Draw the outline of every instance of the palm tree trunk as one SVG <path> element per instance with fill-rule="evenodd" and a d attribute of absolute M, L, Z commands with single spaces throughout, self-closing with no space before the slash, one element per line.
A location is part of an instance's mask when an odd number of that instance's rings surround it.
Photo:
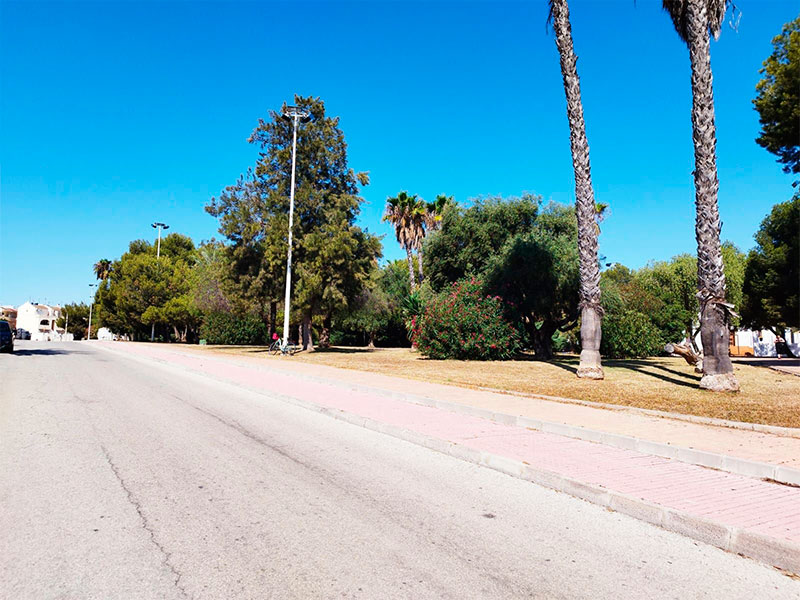
<path fill-rule="evenodd" d="M 600 298 L 597 229 L 595 220 L 596 208 L 591 179 L 588 142 L 586 136 L 579 80 L 576 65 L 577 58 L 574 52 L 567 0 L 551 0 L 551 13 L 559 54 L 566 97 L 575 183 L 576 207 L 580 264 L 581 352 L 577 377 L 592 379 L 604 379 L 600 354 L 602 308 Z"/>
<path fill-rule="evenodd" d="M 687 0 L 687 34 L 692 72 L 691 79 L 693 100 L 692 119 L 695 162 L 694 178 L 696 195 L 696 236 L 698 247 L 698 297 L 700 301 L 701 338 L 703 349 L 703 375 L 699 387 L 716 391 L 738 391 L 739 387 L 729 356 L 729 307 L 725 304 L 726 288 L 719 234 L 721 227 L 717 201 L 718 183 L 716 160 L 716 141 L 708 14 L 706 0 Z"/>
<path fill-rule="evenodd" d="M 416 284 L 413 266 L 413 256 L 411 248 L 407 246 L 406 250 L 407 254 L 407 258 L 409 270 L 410 288 L 412 292 L 416 289 Z"/>
<path fill-rule="evenodd" d="M 418 269 L 419 277 L 418 282 L 421 286 L 423 279 L 423 253 L 422 246 L 421 244 L 417 251 Z"/>

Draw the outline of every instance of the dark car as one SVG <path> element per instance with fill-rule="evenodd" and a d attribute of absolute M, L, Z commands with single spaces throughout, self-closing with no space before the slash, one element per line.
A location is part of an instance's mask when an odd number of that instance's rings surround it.
<path fill-rule="evenodd" d="M 14 346 L 14 338 L 9 323 L 6 321 L 0 321 L 0 352 L 13 352 Z"/>
<path fill-rule="evenodd" d="M 31 338 L 31 333 L 26 330 L 21 328 L 17 328 L 19 329 L 16 329 L 16 336 L 15 334 L 16 339 L 26 340 L 30 340 Z"/>

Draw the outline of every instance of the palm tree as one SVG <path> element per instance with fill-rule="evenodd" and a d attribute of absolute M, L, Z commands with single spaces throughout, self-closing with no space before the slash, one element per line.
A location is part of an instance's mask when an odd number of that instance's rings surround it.
<path fill-rule="evenodd" d="M 663 0 L 663 7 L 669 14 L 679 36 L 688 45 L 691 67 L 691 81 L 693 102 L 691 116 L 692 121 L 695 163 L 694 177 L 696 200 L 696 231 L 698 263 L 698 298 L 700 302 L 701 337 L 703 349 L 703 375 L 699 387 L 716 391 L 738 391 L 739 387 L 729 356 L 729 324 L 733 306 L 725 302 L 726 288 L 719 232 L 721 228 L 718 206 L 718 177 L 716 163 L 716 144 L 715 117 L 710 59 L 710 34 L 717 39 L 730 0 Z"/>
<path fill-rule="evenodd" d="M 97 279 L 104 281 L 110 275 L 111 271 L 112 264 L 110 260 L 106 259 L 102 259 L 93 265 L 93 270 Z"/>
<path fill-rule="evenodd" d="M 574 52 L 567 0 L 550 0 L 550 17 L 555 33 L 555 39 L 559 54 L 567 105 L 567 113 L 570 129 L 571 150 L 575 181 L 576 211 L 578 227 L 578 241 L 580 264 L 581 343 L 582 347 L 577 375 L 582 378 L 603 379 L 600 353 L 602 308 L 600 302 L 600 275 L 598 257 L 598 230 L 596 220 L 597 212 L 591 179 L 588 142 L 586 137 L 579 79 L 576 66 L 577 57 Z"/>
<path fill-rule="evenodd" d="M 383 221 L 387 221 L 394 226 L 397 240 L 406 252 L 408 262 L 410 287 L 413 292 L 416 287 L 413 266 L 413 249 L 417 246 L 419 233 L 417 229 L 418 218 L 413 214 L 419 201 L 416 195 L 410 196 L 403 190 L 395 197 L 387 198 L 387 204 Z"/>
<path fill-rule="evenodd" d="M 444 209 L 447 204 L 454 202 L 453 197 L 441 194 L 436 197 L 435 202 L 425 202 L 420 200 L 413 213 L 416 227 L 417 237 L 417 245 L 416 243 L 418 262 L 419 278 L 420 284 L 423 279 L 423 247 L 425 238 L 428 233 L 439 229 Z"/>

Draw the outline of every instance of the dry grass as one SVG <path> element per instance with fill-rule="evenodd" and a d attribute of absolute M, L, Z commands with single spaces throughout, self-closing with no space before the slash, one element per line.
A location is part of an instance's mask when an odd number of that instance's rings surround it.
<path fill-rule="evenodd" d="M 494 362 L 429 360 L 407 349 L 334 348 L 330 350 L 296 354 L 292 360 L 391 375 L 411 379 L 473 388 L 482 387 L 508 391 L 593 401 L 709 417 L 789 427 L 800 427 L 800 377 L 775 371 L 762 366 L 735 364 L 735 371 L 743 390 L 737 394 L 721 394 L 699 390 L 698 385 L 700 377 L 682 359 L 672 358 L 604 361 L 605 381 L 582 381 L 575 376 L 578 360 L 576 356 L 562 356 L 551 362 L 524 360 Z M 207 347 L 207 351 L 271 358 L 259 347 Z"/>

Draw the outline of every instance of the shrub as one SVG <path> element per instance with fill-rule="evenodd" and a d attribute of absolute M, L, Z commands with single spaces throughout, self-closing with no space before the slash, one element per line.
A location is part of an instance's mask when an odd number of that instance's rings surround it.
<path fill-rule="evenodd" d="M 518 331 L 503 318 L 505 306 L 500 296 L 487 296 L 483 294 L 480 282 L 474 280 L 455 282 L 449 290 L 445 290 L 429 299 L 421 313 L 412 320 L 412 340 L 423 355 L 437 359 L 486 360 L 500 360 L 512 358 L 520 349 L 520 337 Z"/>
<path fill-rule="evenodd" d="M 574 329 L 573 331 L 567 332 L 556 331 L 552 338 L 552 347 L 554 352 L 574 352 L 578 346 L 576 342 Z"/>
<path fill-rule="evenodd" d="M 629 310 L 619 313 L 607 314 L 602 323 L 602 331 L 601 354 L 606 357 L 613 358 L 641 358 L 661 354 L 663 347 L 663 341 L 659 330 L 648 317 L 636 311 Z"/>
<path fill-rule="evenodd" d="M 251 345 L 264 344 L 268 336 L 268 330 L 266 324 L 260 320 L 257 316 L 251 315 L 240 316 L 222 312 L 213 312 L 206 316 L 200 328 L 199 337 L 206 340 L 209 344 L 232 345 Z"/>

